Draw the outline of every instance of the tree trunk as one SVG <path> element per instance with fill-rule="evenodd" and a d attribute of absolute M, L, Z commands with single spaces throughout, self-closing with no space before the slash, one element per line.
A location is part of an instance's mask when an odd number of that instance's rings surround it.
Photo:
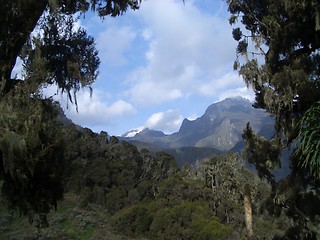
<path fill-rule="evenodd" d="M 45 10 L 47 5 L 47 1 L 43 0 L 40 1 L 36 0 L 23 1 L 19 0 L 12 0 L 1 4 L 0 9 L 0 23 L 1 21 L 0 31 L 0 96 L 10 91 L 10 83 L 11 73 L 15 65 L 17 57 L 20 53 L 22 48 L 27 41 L 31 33 L 34 29 L 38 21 Z"/>
<path fill-rule="evenodd" d="M 244 205 L 245 217 L 245 221 L 248 237 L 249 240 L 252 240 L 253 238 L 253 232 L 252 221 L 253 223 L 252 214 L 251 198 L 251 194 L 250 187 L 247 183 L 244 188 Z"/>

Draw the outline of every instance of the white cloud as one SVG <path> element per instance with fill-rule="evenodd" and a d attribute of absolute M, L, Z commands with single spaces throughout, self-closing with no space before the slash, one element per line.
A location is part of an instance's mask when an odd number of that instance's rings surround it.
<path fill-rule="evenodd" d="M 241 96 L 252 101 L 254 100 L 255 95 L 253 91 L 250 87 L 248 88 L 245 86 L 244 81 L 238 74 L 238 73 L 234 71 L 228 73 L 224 75 L 220 78 L 209 81 L 200 85 L 198 89 L 201 95 L 202 95 L 210 97 L 216 97 L 217 100 L 221 101 L 229 97 L 234 97 Z"/>
<path fill-rule="evenodd" d="M 146 66 L 136 70 L 130 75 L 129 80 L 131 85 L 127 93 L 133 101 L 140 104 L 147 105 L 157 104 L 175 100 L 195 94 L 202 94 L 199 90 L 199 86 L 213 79 L 217 79 L 228 71 L 231 71 L 233 59 L 235 58 L 235 48 L 236 44 L 231 35 L 231 29 L 227 20 L 202 12 L 189 2 L 184 5 L 180 1 L 168 0 L 155 0 L 143 3 L 139 11 L 146 26 L 144 31 L 142 31 L 142 36 L 148 45 L 148 49 L 145 54 L 147 62 Z"/>
<path fill-rule="evenodd" d="M 152 39 L 153 38 L 153 34 L 151 30 L 149 29 L 144 29 L 142 33 L 142 37 L 146 40 L 148 41 Z"/>
<path fill-rule="evenodd" d="M 133 106 L 129 103 L 123 100 L 118 100 L 111 103 L 107 103 L 108 95 L 104 93 L 97 89 L 94 90 L 91 97 L 89 91 L 85 89 L 77 93 L 77 97 L 78 113 L 76 110 L 76 106 L 70 103 L 67 98 L 65 94 L 57 96 L 56 91 L 56 87 L 51 87 L 44 89 L 44 95 L 48 97 L 54 96 L 54 99 L 60 102 L 62 107 L 64 110 L 67 117 L 71 119 L 75 123 L 87 127 L 94 129 L 99 126 L 106 126 L 114 123 L 120 118 L 130 116 L 136 113 L 136 111 Z"/>
<path fill-rule="evenodd" d="M 113 26 L 109 25 L 111 26 L 107 26 L 106 30 L 100 33 L 97 39 L 97 47 L 99 51 L 99 56 L 103 59 L 104 63 L 112 67 L 116 67 L 121 66 L 127 64 L 128 61 L 125 55 L 126 51 L 130 49 L 132 42 L 136 38 L 136 34 L 130 27 L 124 26 L 126 27 Z"/>
<path fill-rule="evenodd" d="M 223 75 L 219 78 L 214 78 L 209 81 L 204 82 L 198 86 L 198 91 L 201 95 L 208 96 L 216 96 L 224 92 L 239 88 L 244 86 L 244 83 L 242 79 L 238 74 L 239 73 L 232 71 L 234 72 L 229 72 Z"/>
<path fill-rule="evenodd" d="M 246 87 L 240 87 L 242 88 L 237 88 L 226 91 L 220 94 L 219 95 L 219 101 L 221 101 L 225 99 L 225 98 L 241 96 L 253 102 L 255 98 L 255 95 L 252 89 L 250 87 L 249 89 Z"/>
<path fill-rule="evenodd" d="M 16 63 L 13 69 L 11 74 L 11 78 L 14 78 L 23 79 L 24 72 L 23 63 L 22 59 L 19 56 L 16 61 Z"/>
<path fill-rule="evenodd" d="M 71 109 L 71 111 L 66 111 L 66 115 L 73 119 L 74 122 L 83 126 L 91 126 L 91 127 L 110 124 L 111 121 L 116 121 L 113 119 L 121 117 L 129 116 L 135 113 L 134 107 L 129 103 L 122 100 L 118 100 L 110 104 L 104 102 L 102 96 L 104 95 L 95 92 L 91 98 L 89 92 L 82 92 L 82 94 L 78 95 L 78 112 Z"/>
<path fill-rule="evenodd" d="M 100 92 L 95 88 L 92 99 L 88 93 L 78 93 L 79 113 L 76 113 L 74 105 L 70 107 L 67 113 L 74 121 L 85 126 L 99 126 L 108 131 L 114 131 L 122 133 L 137 126 L 144 126 L 170 133 L 178 130 L 183 119 L 181 114 L 187 116 L 192 120 L 198 117 L 199 107 L 204 109 L 215 101 L 221 100 L 227 97 L 240 95 L 252 99 L 250 91 L 246 89 L 243 80 L 231 69 L 235 58 L 236 41 L 232 39 L 232 29 L 229 25 L 226 7 L 222 2 L 205 0 L 191 0 L 185 1 L 185 6 L 181 0 L 154 0 L 143 2 L 139 11 L 129 12 L 118 18 L 106 18 L 103 22 L 98 18 L 89 17 L 82 25 L 88 30 L 89 35 L 91 30 L 95 36 L 101 61 L 99 81 L 95 83 L 99 90 L 105 88 L 110 94 Z M 163 111 L 163 103 L 166 103 L 165 109 L 173 108 L 178 110 Z M 155 113 L 143 124 L 151 110 Z"/>
<path fill-rule="evenodd" d="M 180 127 L 183 120 L 183 118 L 178 110 L 169 110 L 168 111 L 155 113 L 150 116 L 147 121 L 146 120 L 145 126 L 151 129 L 158 130 L 160 130 L 166 133 L 172 133 L 179 130 Z"/>
<path fill-rule="evenodd" d="M 195 114 L 192 115 L 186 118 L 190 121 L 193 121 L 197 119 L 198 117 L 199 119 L 199 116 Z"/>

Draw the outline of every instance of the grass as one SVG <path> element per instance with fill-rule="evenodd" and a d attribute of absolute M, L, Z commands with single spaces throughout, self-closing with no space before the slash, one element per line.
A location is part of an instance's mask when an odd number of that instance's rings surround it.
<path fill-rule="evenodd" d="M 86 226 L 84 230 L 79 232 L 78 237 L 81 240 L 93 239 L 91 238 L 93 237 L 95 233 L 95 228 L 91 225 L 87 225 L 89 226 Z"/>
<path fill-rule="evenodd" d="M 58 207 L 56 213 L 61 214 L 63 214 L 73 209 L 77 206 L 75 203 L 71 202 L 63 202 L 62 201 L 61 206 Z"/>
<path fill-rule="evenodd" d="M 102 240 L 106 239 L 111 240 L 121 240 L 130 239 L 130 238 L 119 236 L 112 232 L 112 228 L 109 224 L 110 220 L 110 215 L 103 207 L 96 205 L 90 205 L 84 209 L 79 208 L 79 198 L 75 197 L 66 196 L 64 200 L 59 203 L 57 211 L 51 212 L 48 216 L 49 228 L 37 230 L 35 226 L 31 225 L 26 217 L 20 217 L 16 213 L 9 222 L 6 222 L 0 226 L 0 240 L 5 239 L 15 239 L 19 240 L 26 239 L 32 239 L 38 236 L 41 239 L 45 239 L 49 236 L 50 240 L 58 240 L 62 239 L 75 240 Z M 0 221 L 2 217 L 10 216 L 7 210 L 0 204 Z"/>

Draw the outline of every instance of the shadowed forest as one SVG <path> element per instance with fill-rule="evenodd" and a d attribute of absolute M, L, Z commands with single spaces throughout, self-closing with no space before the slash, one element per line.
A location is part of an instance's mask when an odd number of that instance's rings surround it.
<path fill-rule="evenodd" d="M 0 239 L 218 239 L 264 239 L 281 240 L 294 239 L 315 240 L 320 238 L 319 182 L 320 178 L 320 77 L 320 3 L 316 0 L 226 0 L 230 14 L 229 23 L 234 26 L 232 34 L 237 43 L 234 66 L 249 87 L 253 88 L 256 97 L 253 107 L 265 110 L 275 120 L 273 137 L 267 138 L 256 135 L 249 123 L 244 127 L 242 136 L 245 146 L 240 153 L 228 153 L 215 156 L 194 166 L 185 165 L 179 168 L 175 159 L 166 152 L 152 153 L 102 131 L 98 134 L 74 124 L 65 118 L 59 104 L 42 95 L 41 88 L 55 84 L 60 92 L 68 95 L 70 103 L 77 108 L 77 92 L 84 87 L 90 88 L 97 77 L 100 62 L 94 39 L 81 28 L 73 30 L 77 15 L 81 16 L 88 11 L 93 11 L 102 18 L 106 16 L 119 17 L 129 9 L 138 10 L 143 1 L 131 0 L 99 0 L 95 1 L 77 0 L 27 1 L 13 0 L 4 2 L 0 6 L 0 197 Z M 287 159 L 290 170 L 289 175 L 281 179 L 275 178 L 274 171 L 282 167 L 280 158 L 284 150 L 290 148 L 290 155 Z M 12 78 L 11 74 L 18 57 L 23 61 L 24 73 L 23 79 Z M 250 163 L 256 171 L 250 171 L 245 167 Z M 31 33 L 38 28 L 38 34 Z"/>

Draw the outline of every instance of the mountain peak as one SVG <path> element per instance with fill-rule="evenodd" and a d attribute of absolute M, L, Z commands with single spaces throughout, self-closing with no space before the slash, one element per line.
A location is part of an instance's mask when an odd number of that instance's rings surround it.
<path fill-rule="evenodd" d="M 121 135 L 121 137 L 130 138 L 135 137 L 138 133 L 142 132 L 145 128 L 146 127 L 139 127 L 141 128 L 133 129 Z"/>
<path fill-rule="evenodd" d="M 227 151 L 233 148 L 242 141 L 241 137 L 243 130 L 249 121 L 254 131 L 269 133 L 273 126 L 273 119 L 269 118 L 267 114 L 261 110 L 255 109 L 250 101 L 241 97 L 237 97 L 233 98 L 228 98 L 220 102 L 216 102 L 208 107 L 203 115 L 194 120 L 184 119 L 178 132 L 166 136 L 163 132 L 153 130 L 146 128 L 136 134 L 132 140 L 151 143 L 161 147 L 168 148 L 191 147 L 208 147 L 217 149 L 223 151 Z"/>
<path fill-rule="evenodd" d="M 208 107 L 202 116 L 192 121 L 185 118 L 178 132 L 174 134 L 175 138 L 174 141 L 176 141 L 175 145 L 180 146 L 187 146 L 185 145 L 200 147 L 214 147 L 220 150 L 228 150 L 235 146 L 237 142 L 241 141 L 241 134 L 247 122 L 251 122 L 252 127 L 256 130 L 260 130 L 265 122 L 266 114 L 262 111 L 254 108 L 249 100 L 242 97 L 236 97 L 232 98 L 227 98 L 220 102 L 214 103 Z"/>
<path fill-rule="evenodd" d="M 141 136 L 156 137 L 162 137 L 166 135 L 161 131 L 153 130 L 148 128 L 144 128 L 143 130 L 138 133 L 137 132 L 137 136 Z"/>
<path fill-rule="evenodd" d="M 249 100 L 244 98 L 240 96 L 237 97 L 227 98 L 219 102 L 217 102 L 209 106 L 206 110 L 204 115 L 209 115 L 213 113 L 224 111 L 232 111 L 234 112 L 243 111 L 244 108 L 250 110 L 252 110 L 253 109 L 252 104 Z"/>

